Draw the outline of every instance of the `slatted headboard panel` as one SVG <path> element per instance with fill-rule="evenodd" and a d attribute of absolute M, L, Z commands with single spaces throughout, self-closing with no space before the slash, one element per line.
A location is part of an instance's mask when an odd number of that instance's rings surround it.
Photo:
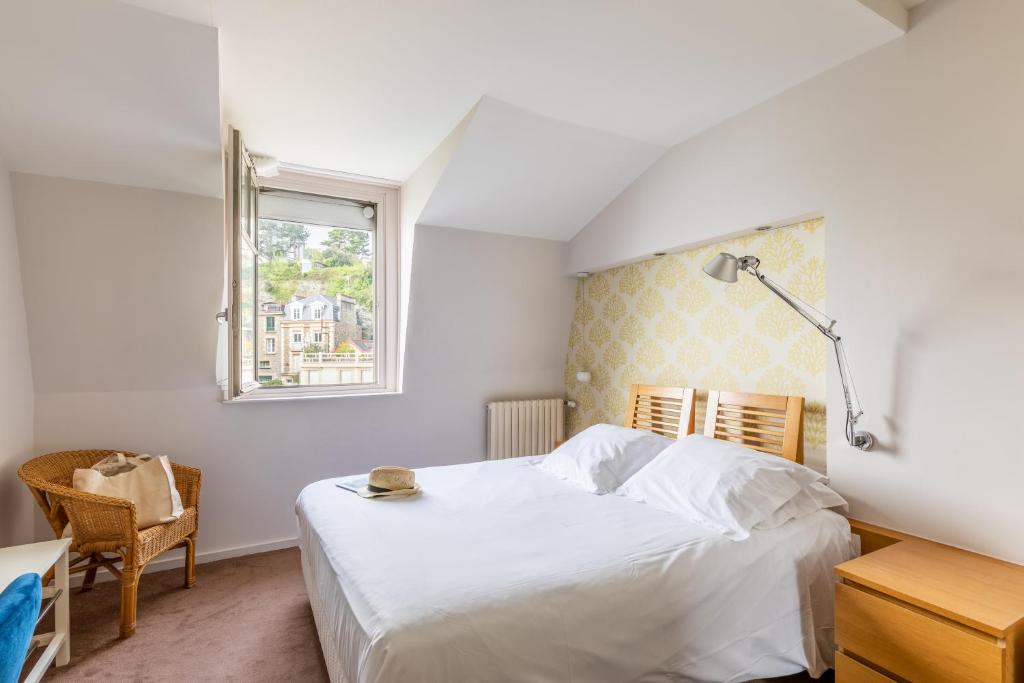
<path fill-rule="evenodd" d="M 798 463 L 803 464 L 803 418 L 804 398 L 796 396 L 781 396 L 720 391 L 711 391 L 708 396 L 704 435 L 710 437 L 738 443 L 751 449 L 779 456 Z"/>
<path fill-rule="evenodd" d="M 688 388 L 633 384 L 630 388 L 630 396 L 624 425 L 629 428 L 644 429 L 672 438 L 679 438 L 694 433 L 695 423 L 694 389 Z"/>

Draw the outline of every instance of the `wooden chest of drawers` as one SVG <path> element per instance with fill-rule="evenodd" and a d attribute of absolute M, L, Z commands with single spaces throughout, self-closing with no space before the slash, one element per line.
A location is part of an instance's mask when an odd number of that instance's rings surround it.
<path fill-rule="evenodd" d="M 1009 683 L 1024 680 L 1024 567 L 927 541 L 905 540 L 835 567 L 841 580 L 836 589 L 836 680 L 840 683 L 876 683 L 884 681 L 919 681 L 927 683 Z"/>

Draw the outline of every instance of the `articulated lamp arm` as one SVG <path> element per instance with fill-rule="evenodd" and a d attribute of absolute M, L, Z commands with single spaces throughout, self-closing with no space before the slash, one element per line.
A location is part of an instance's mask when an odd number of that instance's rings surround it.
<path fill-rule="evenodd" d="M 846 407 L 846 438 L 849 444 L 861 450 L 868 450 L 873 446 L 874 438 L 869 432 L 856 430 L 856 423 L 863 414 L 853 381 L 842 338 L 833 329 L 836 322 L 786 290 L 759 271 L 760 260 L 755 257 L 745 256 L 737 259 L 734 255 L 723 253 L 710 262 L 704 269 L 707 274 L 717 279 L 727 282 L 736 282 L 736 275 L 738 270 L 746 271 L 809 322 L 832 342 L 840 373 Z"/>

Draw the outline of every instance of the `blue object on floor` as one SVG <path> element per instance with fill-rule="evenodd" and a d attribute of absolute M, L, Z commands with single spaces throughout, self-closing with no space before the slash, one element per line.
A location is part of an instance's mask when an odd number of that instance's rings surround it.
<path fill-rule="evenodd" d="M 41 580 L 39 575 L 34 573 L 26 573 L 15 579 L 0 595 L 0 683 L 17 683 L 25 660 L 29 643 L 34 632 L 41 605 Z"/>

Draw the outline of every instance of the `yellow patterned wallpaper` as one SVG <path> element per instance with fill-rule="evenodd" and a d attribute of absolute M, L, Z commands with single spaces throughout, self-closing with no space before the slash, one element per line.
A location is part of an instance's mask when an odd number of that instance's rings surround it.
<path fill-rule="evenodd" d="M 805 396 L 805 463 L 825 470 L 825 374 L 828 358 L 827 339 L 750 275 L 741 272 L 737 284 L 724 284 L 703 274 L 702 267 L 718 252 L 758 256 L 763 273 L 821 310 L 825 306 L 824 220 L 814 220 L 603 271 L 581 280 L 577 288 L 575 316 L 571 328 L 565 378 L 568 397 L 576 401 L 578 407 L 568 413 L 570 434 L 596 423 L 622 423 L 631 383 L 697 387 L 697 431 L 703 428 L 706 391 L 713 389 Z M 593 374 L 590 384 L 577 383 L 574 375 L 583 369 Z"/>

